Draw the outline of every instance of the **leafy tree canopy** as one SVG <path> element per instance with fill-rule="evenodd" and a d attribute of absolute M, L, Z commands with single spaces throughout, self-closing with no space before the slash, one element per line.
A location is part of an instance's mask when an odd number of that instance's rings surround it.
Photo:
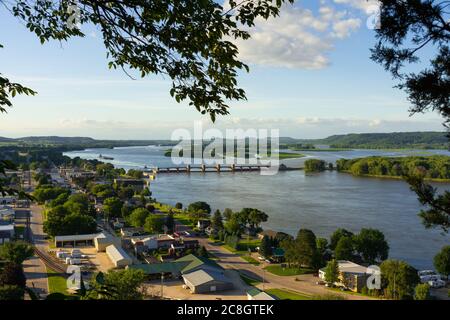
<path fill-rule="evenodd" d="M 93 24 L 101 30 L 109 61 L 109 68 L 119 68 L 137 71 L 143 77 L 149 74 L 163 74 L 172 80 L 171 96 L 178 102 L 185 100 L 203 114 L 209 114 L 213 122 L 217 115 L 229 114 L 227 100 L 241 100 L 246 98 L 244 90 L 238 87 L 237 76 L 239 70 L 248 70 L 248 66 L 237 59 L 238 50 L 232 39 L 248 39 L 250 35 L 246 28 L 254 26 L 255 19 L 274 17 L 278 15 L 282 4 L 294 0 L 265 0 L 227 1 L 223 4 L 212 0 L 193 1 L 177 0 L 147 1 L 149 0 L 106 1 L 78 0 L 79 19 L 74 19 L 74 9 L 70 1 L 54 1 L 36 0 L 32 5 L 26 0 L 18 0 L 4 3 L 13 15 L 23 22 L 30 31 L 36 34 L 42 43 L 52 39 L 65 41 L 72 37 L 84 37 L 80 27 L 84 24 Z M 0 81 L 0 106 L 12 104 L 7 97 L 20 93 L 34 94 L 34 91 L 13 83 L 2 77 Z"/>
<path fill-rule="evenodd" d="M 381 0 L 380 27 L 376 34 L 378 42 L 372 50 L 372 59 L 380 64 L 400 82 L 398 87 L 406 92 L 412 105 L 410 109 L 411 113 L 420 113 L 431 110 L 439 112 L 444 118 L 446 125 L 450 124 L 450 50 L 448 44 L 450 40 L 449 7 L 448 1 L 434 0 L 411 0 L 407 1 L 387 0 Z M 427 66 L 417 73 L 409 72 L 411 64 L 420 62 L 420 54 L 432 55 Z"/>

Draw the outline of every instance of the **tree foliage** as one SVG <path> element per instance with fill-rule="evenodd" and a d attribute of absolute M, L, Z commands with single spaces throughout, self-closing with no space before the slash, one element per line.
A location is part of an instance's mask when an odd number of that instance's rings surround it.
<path fill-rule="evenodd" d="M 336 259 L 333 259 L 328 262 L 325 269 L 325 281 L 331 284 L 338 282 L 339 276 L 339 267 L 338 263 Z"/>
<path fill-rule="evenodd" d="M 381 65 L 399 81 L 398 87 L 406 92 L 412 105 L 410 109 L 411 113 L 422 113 L 429 110 L 437 111 L 443 116 L 447 126 L 450 122 L 450 50 L 448 44 L 450 40 L 449 5 L 447 1 L 428 0 L 424 1 L 418 0 L 405 1 L 387 0 L 381 0 L 380 27 L 376 32 L 378 42 L 372 50 L 372 59 Z M 417 72 L 409 72 L 411 64 L 420 62 L 420 56 L 425 53 L 432 56 L 426 67 Z"/>
<path fill-rule="evenodd" d="M 410 299 L 414 296 L 414 291 L 416 286 L 419 282 L 419 277 L 416 270 L 405 262 L 397 260 L 387 260 L 380 264 L 382 280 L 382 287 L 384 290 L 386 297 L 399 300 Z"/>
<path fill-rule="evenodd" d="M 147 209 L 143 208 L 138 208 L 134 210 L 133 211 L 129 217 L 128 220 L 131 225 L 135 227 L 143 227 L 146 222 L 147 217 L 151 216 L 150 215 L 150 213 Z"/>
<path fill-rule="evenodd" d="M 421 217 L 422 221 L 426 228 L 434 228 L 439 227 L 447 233 L 450 226 L 450 191 L 445 191 L 441 194 L 439 194 L 436 188 L 424 182 L 423 177 L 419 175 L 405 176 L 406 181 L 410 184 L 410 189 L 417 194 L 419 202 L 427 208 L 420 211 L 419 216 Z"/>
<path fill-rule="evenodd" d="M 0 258 L 9 262 L 11 262 L 19 265 L 29 258 L 33 256 L 34 252 L 33 246 L 23 241 L 15 241 L 11 242 L 7 242 L 0 246 Z"/>
<path fill-rule="evenodd" d="M 450 246 L 444 246 L 441 250 L 434 258 L 433 262 L 436 269 L 440 274 L 444 275 L 448 278 L 450 274 Z"/>
<path fill-rule="evenodd" d="M 316 159 L 309 159 L 304 162 L 304 168 L 305 172 L 321 172 L 326 170 L 326 162 L 322 160 Z"/>
<path fill-rule="evenodd" d="M 414 300 L 429 300 L 431 299 L 430 290 L 430 285 L 426 283 L 422 284 L 418 284 L 415 288 L 414 296 Z"/>
<path fill-rule="evenodd" d="M 185 100 L 203 114 L 209 114 L 213 122 L 217 115 L 229 114 L 227 101 L 246 99 L 245 92 L 237 85 L 237 75 L 239 70 L 249 70 L 248 66 L 237 59 L 238 50 L 232 39 L 248 39 L 250 36 L 247 28 L 253 26 L 256 19 L 260 18 L 267 19 L 278 15 L 282 4 L 293 0 L 228 1 L 223 4 L 213 0 L 197 1 L 150 1 L 144 0 L 122 1 L 104 1 L 78 0 L 79 20 L 74 22 L 73 11 L 70 1 L 35 1 L 32 5 L 23 0 L 4 3 L 13 14 L 23 22 L 26 27 L 38 37 L 42 43 L 52 39 L 63 41 L 75 36 L 83 37 L 84 33 L 80 29 L 81 24 L 93 24 L 100 29 L 109 60 L 108 67 L 114 69 L 119 68 L 137 71 L 143 77 L 150 74 L 163 74 L 172 80 L 171 96 L 178 102 Z M 9 104 L 8 94 L 13 92 L 35 94 L 30 90 L 10 83 L 5 79 L 0 82 L 2 104 Z"/>
<path fill-rule="evenodd" d="M 365 263 L 370 264 L 378 263 L 388 258 L 389 246 L 385 239 L 384 235 L 381 231 L 374 229 L 370 229 L 364 228 L 360 230 L 359 234 L 355 235 L 353 239 L 356 251 L 359 253 L 362 259 Z"/>

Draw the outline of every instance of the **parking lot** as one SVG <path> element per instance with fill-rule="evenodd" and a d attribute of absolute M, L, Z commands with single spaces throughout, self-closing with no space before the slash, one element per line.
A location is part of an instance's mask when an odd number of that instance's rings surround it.
<path fill-rule="evenodd" d="M 165 281 L 163 287 L 163 297 L 178 300 L 247 300 L 246 292 L 247 286 L 242 281 L 238 273 L 232 270 L 226 270 L 224 274 L 233 281 L 234 289 L 220 292 L 216 292 L 209 294 L 192 294 L 189 289 L 184 289 L 183 286 L 184 282 L 181 280 L 175 280 Z M 161 296 L 161 281 L 156 280 L 145 283 L 147 294 L 151 296 Z"/>
<path fill-rule="evenodd" d="M 79 247 L 74 249 L 80 249 L 82 255 L 87 255 L 87 259 L 82 259 L 82 269 L 89 271 L 97 271 L 106 272 L 109 270 L 114 268 L 113 264 L 105 252 L 99 252 L 93 247 Z M 55 252 L 59 250 L 70 254 L 73 248 L 64 248 L 56 250 L 51 251 Z"/>

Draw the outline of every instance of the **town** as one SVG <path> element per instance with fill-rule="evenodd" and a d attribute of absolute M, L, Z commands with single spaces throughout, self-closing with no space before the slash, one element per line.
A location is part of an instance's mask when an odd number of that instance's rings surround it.
<path fill-rule="evenodd" d="M 31 162 L 23 161 L 15 168 L 3 160 L 3 179 L 5 187 L 0 198 L 0 299 L 51 299 L 55 300 L 102 299 L 135 300 L 140 299 L 213 300 L 285 300 L 448 299 L 448 283 L 450 247 L 445 247 L 436 256 L 434 263 L 437 270 L 416 270 L 405 262 L 389 258 L 389 245 L 382 232 L 375 229 L 362 229 L 356 234 L 344 229 L 337 229 L 328 239 L 317 237 L 312 230 L 300 229 L 296 237 L 273 230 L 263 230 L 262 224 L 270 218 L 266 213 L 251 207 L 235 211 L 227 208 L 213 212 L 207 202 L 164 204 L 152 197 L 151 178 L 142 171 L 131 169 L 127 171 L 99 161 L 60 156 L 51 158 L 38 157 Z"/>

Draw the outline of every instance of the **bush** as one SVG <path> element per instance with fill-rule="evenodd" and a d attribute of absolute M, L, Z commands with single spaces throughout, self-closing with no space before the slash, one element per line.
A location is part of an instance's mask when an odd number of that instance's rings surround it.
<path fill-rule="evenodd" d="M 430 286 L 426 283 L 422 284 L 419 284 L 415 287 L 414 300 L 429 300 L 431 299 L 430 290 Z"/>

